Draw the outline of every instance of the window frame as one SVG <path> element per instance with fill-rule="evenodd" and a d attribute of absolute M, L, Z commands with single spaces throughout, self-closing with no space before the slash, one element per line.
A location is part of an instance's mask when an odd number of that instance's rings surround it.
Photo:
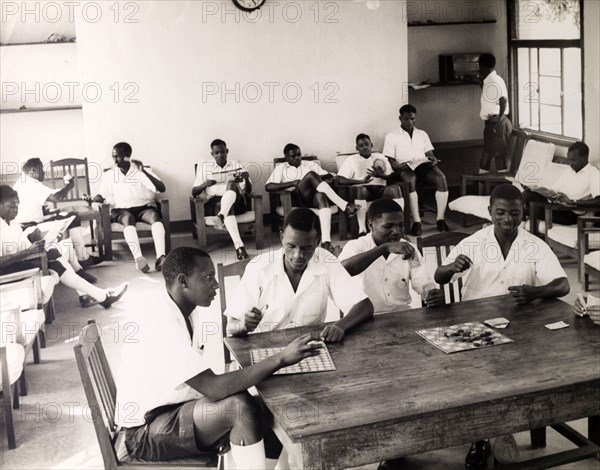
<path fill-rule="evenodd" d="M 579 0 L 580 32 L 580 39 L 552 39 L 526 40 L 512 39 L 517 36 L 516 11 L 517 0 L 506 0 L 507 24 L 508 73 L 510 78 L 509 101 L 514 126 L 518 128 L 519 120 L 518 93 L 519 95 L 518 64 L 517 56 L 519 48 L 538 49 L 539 57 L 539 49 L 546 48 L 560 49 L 561 58 L 561 81 L 564 80 L 563 61 L 565 48 L 579 48 L 581 64 L 581 100 L 582 136 L 581 141 L 585 141 L 585 107 L 584 30 L 584 0 Z M 559 145 L 568 145 L 579 140 L 578 138 L 565 136 L 564 134 L 557 134 L 530 128 L 524 128 L 527 132 Z M 564 104 L 561 96 L 561 113 L 564 118 Z M 564 133 L 564 119 L 560 122 Z"/>

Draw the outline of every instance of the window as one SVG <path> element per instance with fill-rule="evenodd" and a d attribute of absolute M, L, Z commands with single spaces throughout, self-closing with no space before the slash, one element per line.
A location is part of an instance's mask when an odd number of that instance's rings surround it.
<path fill-rule="evenodd" d="M 509 22 L 509 46 L 512 81 L 512 100 L 513 120 L 519 128 L 566 138 L 579 140 L 583 139 L 582 74 L 582 41 L 581 37 L 582 9 L 581 0 L 508 0 Z"/>

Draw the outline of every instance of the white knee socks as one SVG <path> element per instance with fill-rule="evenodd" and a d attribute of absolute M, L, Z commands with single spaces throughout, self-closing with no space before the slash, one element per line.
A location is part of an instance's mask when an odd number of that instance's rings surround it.
<path fill-rule="evenodd" d="M 235 250 L 239 248 L 245 246 L 241 238 L 236 218 L 233 214 L 224 218 L 224 223 L 231 238 L 233 242 Z"/>
<path fill-rule="evenodd" d="M 107 294 L 106 290 L 98 288 L 89 283 L 74 272 L 68 262 L 61 258 L 60 261 L 66 270 L 60 277 L 60 281 L 66 286 L 76 290 L 80 293 L 84 293 L 92 297 L 99 302 L 106 300 Z"/>
<path fill-rule="evenodd" d="M 337 207 L 343 211 L 345 210 L 348 203 L 346 201 L 336 194 L 334 190 L 325 182 L 321 182 L 316 189 L 317 191 L 325 194 L 331 202 L 333 202 Z"/>
<path fill-rule="evenodd" d="M 359 200 L 355 200 L 355 204 L 359 206 L 357 213 L 357 217 L 359 228 L 359 233 L 366 233 L 367 229 L 366 228 L 366 218 L 368 206 L 366 200 Z"/>
<path fill-rule="evenodd" d="M 136 260 L 141 257 L 142 257 L 142 253 L 136 229 L 134 226 L 126 226 L 124 229 L 123 234 L 126 241 L 133 256 Z"/>
<path fill-rule="evenodd" d="M 161 256 L 165 255 L 166 251 L 165 244 L 165 231 L 163 223 L 159 221 L 151 225 L 151 230 L 155 248 L 156 256 L 157 260 Z M 140 253 L 141 256 L 141 250 Z"/>
<path fill-rule="evenodd" d="M 445 212 L 447 207 L 448 199 L 448 195 L 449 195 L 448 191 L 443 192 L 439 191 L 436 191 L 435 196 L 437 208 L 437 220 L 445 220 Z"/>
<path fill-rule="evenodd" d="M 235 192 L 231 190 L 227 190 L 221 198 L 219 215 L 220 213 L 223 217 L 227 217 L 230 213 L 231 209 L 235 203 L 237 196 Z"/>
<path fill-rule="evenodd" d="M 85 242 L 83 236 L 83 231 L 80 226 L 69 229 L 69 236 L 72 241 L 73 246 L 77 256 L 78 260 L 85 260 L 89 258 L 89 256 L 85 247 Z"/>
<path fill-rule="evenodd" d="M 414 222 L 419 223 L 421 222 L 420 214 L 419 213 L 419 209 L 418 194 L 415 192 L 411 192 L 409 195 L 409 201 L 411 213 Z"/>
<path fill-rule="evenodd" d="M 246 469 L 251 470 L 265 470 L 266 461 L 264 445 L 262 438 L 260 441 L 254 444 L 245 446 L 241 446 L 231 443 L 231 455 L 235 468 L 230 465 L 226 468 Z"/>
<path fill-rule="evenodd" d="M 324 242 L 331 242 L 331 210 L 328 208 L 323 208 L 318 210 L 318 214 L 320 222 L 321 228 L 321 240 L 324 244 Z"/>

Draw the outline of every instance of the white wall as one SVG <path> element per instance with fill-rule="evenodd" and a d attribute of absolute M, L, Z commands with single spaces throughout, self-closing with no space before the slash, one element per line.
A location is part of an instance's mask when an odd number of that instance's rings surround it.
<path fill-rule="evenodd" d="M 336 152 L 354 148 L 354 137 L 360 132 L 370 133 L 379 147 L 386 132 L 397 125 L 397 109 L 403 102 L 403 85 L 407 78 L 406 24 L 403 14 L 404 2 L 382 1 L 378 10 L 369 10 L 363 2 L 267 2 L 260 21 L 250 22 L 237 13 L 230 1 L 140 2 L 135 23 L 116 22 L 107 14 L 97 24 L 77 18 L 77 44 L 82 82 L 97 82 L 105 93 L 97 103 L 83 102 L 87 155 L 93 161 L 109 166 L 111 146 L 122 139 L 131 143 L 136 157 L 153 166 L 165 181 L 172 204 L 173 220 L 190 219 L 187 200 L 193 180 L 193 165 L 200 157 L 209 158 L 209 142 L 216 137 L 228 141 L 231 157 L 264 165 L 255 187 L 262 191 L 269 172 L 268 165 L 289 141 L 299 144 L 305 153 L 315 153 L 324 160 L 333 161 Z M 203 88 L 224 82 L 230 90 L 239 83 L 239 103 L 234 95 L 203 96 Z M 263 98 L 255 104 L 245 100 L 242 91 L 248 83 L 262 84 Z M 302 90 L 302 97 L 295 104 L 293 89 L 288 89 L 288 100 L 282 94 L 283 85 L 296 82 Z M 127 83 L 134 96 L 138 103 L 125 103 L 123 92 Z M 272 104 L 265 82 L 277 82 Z M 116 104 L 110 87 L 116 82 L 122 93 Z M 320 93 L 316 103 L 311 88 L 319 83 Z M 254 99 L 256 88 L 246 88 L 247 98 Z M 336 103 L 326 103 L 325 98 L 332 92 Z"/>
<path fill-rule="evenodd" d="M 590 148 L 590 159 L 596 166 L 600 166 L 600 73 L 600 62 L 598 54 L 600 50 L 600 34 L 599 30 L 600 20 L 600 2 L 597 0 L 584 0 L 584 30 L 584 118 L 584 139 Z"/>

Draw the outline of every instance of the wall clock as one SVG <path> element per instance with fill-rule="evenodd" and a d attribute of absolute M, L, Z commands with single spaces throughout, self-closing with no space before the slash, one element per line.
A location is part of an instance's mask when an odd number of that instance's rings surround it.
<path fill-rule="evenodd" d="M 266 0 L 232 0 L 235 5 L 241 10 L 248 12 L 251 12 L 258 9 L 262 7 Z"/>

